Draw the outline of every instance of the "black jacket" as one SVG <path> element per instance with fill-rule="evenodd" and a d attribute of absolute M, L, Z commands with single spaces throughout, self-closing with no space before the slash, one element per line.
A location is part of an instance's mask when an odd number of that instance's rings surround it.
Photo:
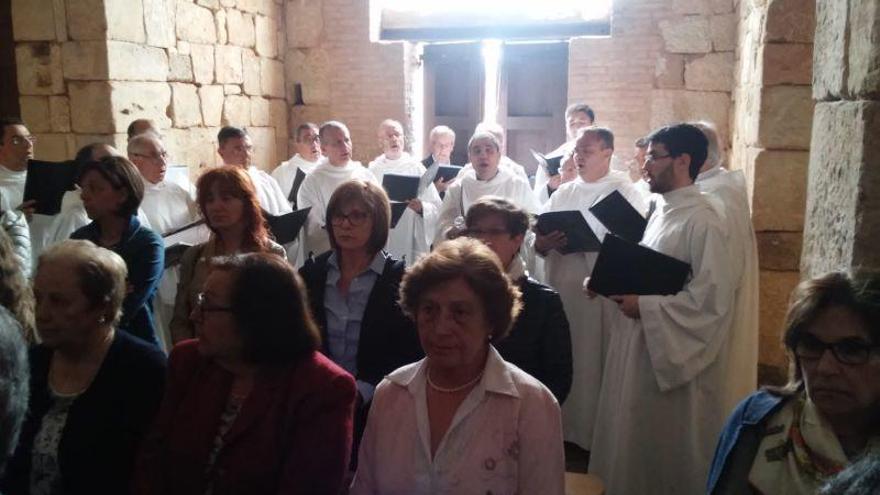
<path fill-rule="evenodd" d="M 388 256 L 382 273 L 376 281 L 371 292 L 363 315 L 357 357 L 357 379 L 376 385 L 390 372 L 402 366 L 420 360 L 423 356 L 414 323 L 404 314 L 398 303 L 399 285 L 405 270 L 405 263 Z M 328 251 L 317 257 L 308 259 L 300 271 L 308 292 L 310 306 L 314 317 L 321 330 L 323 353 L 329 356 L 327 345 L 327 318 L 324 304 L 325 288 L 328 270 L 328 260 L 333 251 Z"/>
<path fill-rule="evenodd" d="M 557 291 L 525 275 L 516 282 L 522 293 L 523 307 L 509 335 L 501 341 L 493 343 L 503 358 L 539 380 L 552 392 L 561 405 L 570 391 L 572 380 L 572 360 L 570 330 L 560 297 Z"/>
<path fill-rule="evenodd" d="M 72 495 L 81 494 L 127 494 L 138 447 L 142 438 L 150 426 L 158 409 L 164 391 L 166 367 L 166 356 L 157 348 L 123 331 L 118 330 L 101 366 L 90 385 L 71 405 L 58 448 L 58 460 L 64 493 Z M 52 351 L 42 346 L 36 346 L 30 351 L 31 387 L 28 413 L 15 454 L 8 465 L 2 485 L 4 495 L 28 494 L 33 442 L 51 405 L 48 377 Z"/>

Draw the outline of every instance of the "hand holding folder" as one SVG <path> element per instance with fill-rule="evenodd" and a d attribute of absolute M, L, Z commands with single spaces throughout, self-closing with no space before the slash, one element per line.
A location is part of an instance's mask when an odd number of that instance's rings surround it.
<path fill-rule="evenodd" d="M 566 245 L 558 251 L 562 254 L 568 254 L 576 252 L 594 252 L 599 251 L 601 244 L 598 238 L 589 226 L 580 211 L 574 210 L 554 211 L 541 214 L 537 217 L 536 230 L 541 234 L 546 235 L 556 231 L 563 232 L 567 239 Z"/>
<path fill-rule="evenodd" d="M 63 193 L 74 189 L 79 170 L 74 161 L 58 162 L 53 162 L 34 160 L 30 160 L 28 164 L 28 171 L 25 184 L 23 201 L 35 200 L 35 213 L 45 215 L 55 215 L 60 212 Z"/>

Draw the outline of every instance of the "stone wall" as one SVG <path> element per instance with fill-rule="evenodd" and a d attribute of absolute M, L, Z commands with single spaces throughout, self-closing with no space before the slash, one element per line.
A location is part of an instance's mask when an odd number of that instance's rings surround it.
<path fill-rule="evenodd" d="M 371 19 L 368 4 L 373 3 L 360 0 L 287 0 L 285 5 L 287 24 L 286 78 L 288 94 L 294 94 L 297 84 L 301 88 L 302 104 L 293 106 L 291 114 L 291 129 L 306 121 L 318 123 L 332 119 L 343 121 L 350 127 L 354 149 L 354 159 L 367 163 L 381 153 L 376 134 L 379 123 L 388 117 L 402 121 L 405 128 L 412 128 L 411 116 L 414 110 L 411 99 L 412 74 L 416 71 L 409 45 L 403 42 L 383 43 L 371 43 Z"/>
<path fill-rule="evenodd" d="M 728 142 L 737 21 L 733 0 L 618 0 L 613 2 L 612 33 L 610 38 L 578 38 L 571 41 L 569 55 L 569 102 L 582 101 L 592 106 L 597 114 L 597 123 L 608 126 L 615 132 L 617 148 L 622 157 L 629 158 L 635 140 L 655 128 L 667 123 L 682 120 L 705 119 L 717 123 L 724 141 Z"/>
<path fill-rule="evenodd" d="M 217 163 L 216 134 L 222 124 L 247 126 L 255 142 L 256 164 L 269 169 L 287 156 L 287 106 L 285 100 L 283 58 L 285 41 L 281 0 L 12 0 L 18 81 L 23 118 L 40 140 L 35 150 L 39 158 L 60 159 L 71 157 L 78 147 L 93 141 L 105 141 L 124 150 L 127 125 L 136 118 L 153 118 L 161 127 L 174 162 L 195 167 Z"/>
<path fill-rule="evenodd" d="M 731 157 L 732 168 L 743 169 L 748 181 L 752 203 L 753 222 L 758 242 L 760 270 L 760 363 L 766 366 L 765 376 L 772 378 L 774 368 L 780 370 L 786 364 L 779 338 L 789 295 L 800 278 L 798 263 L 801 249 L 812 114 L 810 94 L 813 34 L 815 29 L 814 0 L 743 0 L 740 5 L 740 15 Z"/>
<path fill-rule="evenodd" d="M 880 268 L 880 250 L 877 245 L 880 238 L 880 117 L 880 0 L 818 0 L 816 43 L 824 48 L 814 56 L 813 97 L 816 101 L 812 132 L 812 152 L 809 164 L 809 183 L 807 197 L 807 218 L 801 267 L 804 276 L 813 276 L 831 270 L 844 270 L 859 266 L 875 269 Z"/>

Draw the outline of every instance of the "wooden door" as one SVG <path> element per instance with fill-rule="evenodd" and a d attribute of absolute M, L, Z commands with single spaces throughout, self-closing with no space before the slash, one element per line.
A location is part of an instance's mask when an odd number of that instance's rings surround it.
<path fill-rule="evenodd" d="M 20 113 L 15 62 L 14 42 L 11 18 L 11 0 L 0 0 L 0 89 L 0 116 L 8 116 L 19 117 Z"/>
<path fill-rule="evenodd" d="M 499 111 L 498 122 L 506 129 L 507 153 L 510 158 L 524 166 L 530 175 L 534 174 L 537 164 L 529 152 L 530 148 L 543 152 L 551 151 L 564 142 L 565 138 L 564 114 L 567 103 L 568 46 L 566 42 L 555 43 L 509 44 L 504 45 L 500 72 Z"/>
<path fill-rule="evenodd" d="M 428 135 L 431 129 L 438 125 L 445 125 L 453 129 L 456 134 L 455 146 L 451 159 L 452 163 L 461 165 L 467 162 L 467 142 L 471 136 L 477 123 L 481 121 L 483 91 L 484 71 L 479 43 L 429 44 L 424 49 L 425 99 L 425 132 L 423 148 L 426 156 L 430 154 Z"/>

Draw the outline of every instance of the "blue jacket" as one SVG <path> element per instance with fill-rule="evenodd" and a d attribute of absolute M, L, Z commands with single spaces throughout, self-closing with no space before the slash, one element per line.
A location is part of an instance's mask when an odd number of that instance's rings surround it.
<path fill-rule="evenodd" d="M 156 345 L 158 344 L 155 328 L 152 305 L 164 267 L 164 243 L 156 233 L 142 226 L 136 216 L 130 216 L 129 225 L 118 244 L 111 249 L 123 258 L 126 263 L 128 271 L 128 283 L 132 289 L 126 296 L 123 302 L 123 315 L 117 328 Z M 71 233 L 71 239 L 89 240 L 97 244 L 101 236 L 100 227 L 95 221 Z"/>
<path fill-rule="evenodd" d="M 727 421 L 721 433 L 710 470 L 707 485 L 707 494 L 749 493 L 747 482 L 748 473 L 759 447 L 767 421 L 784 403 L 789 398 L 777 395 L 764 390 L 758 390 L 742 401 L 736 408 Z"/>

